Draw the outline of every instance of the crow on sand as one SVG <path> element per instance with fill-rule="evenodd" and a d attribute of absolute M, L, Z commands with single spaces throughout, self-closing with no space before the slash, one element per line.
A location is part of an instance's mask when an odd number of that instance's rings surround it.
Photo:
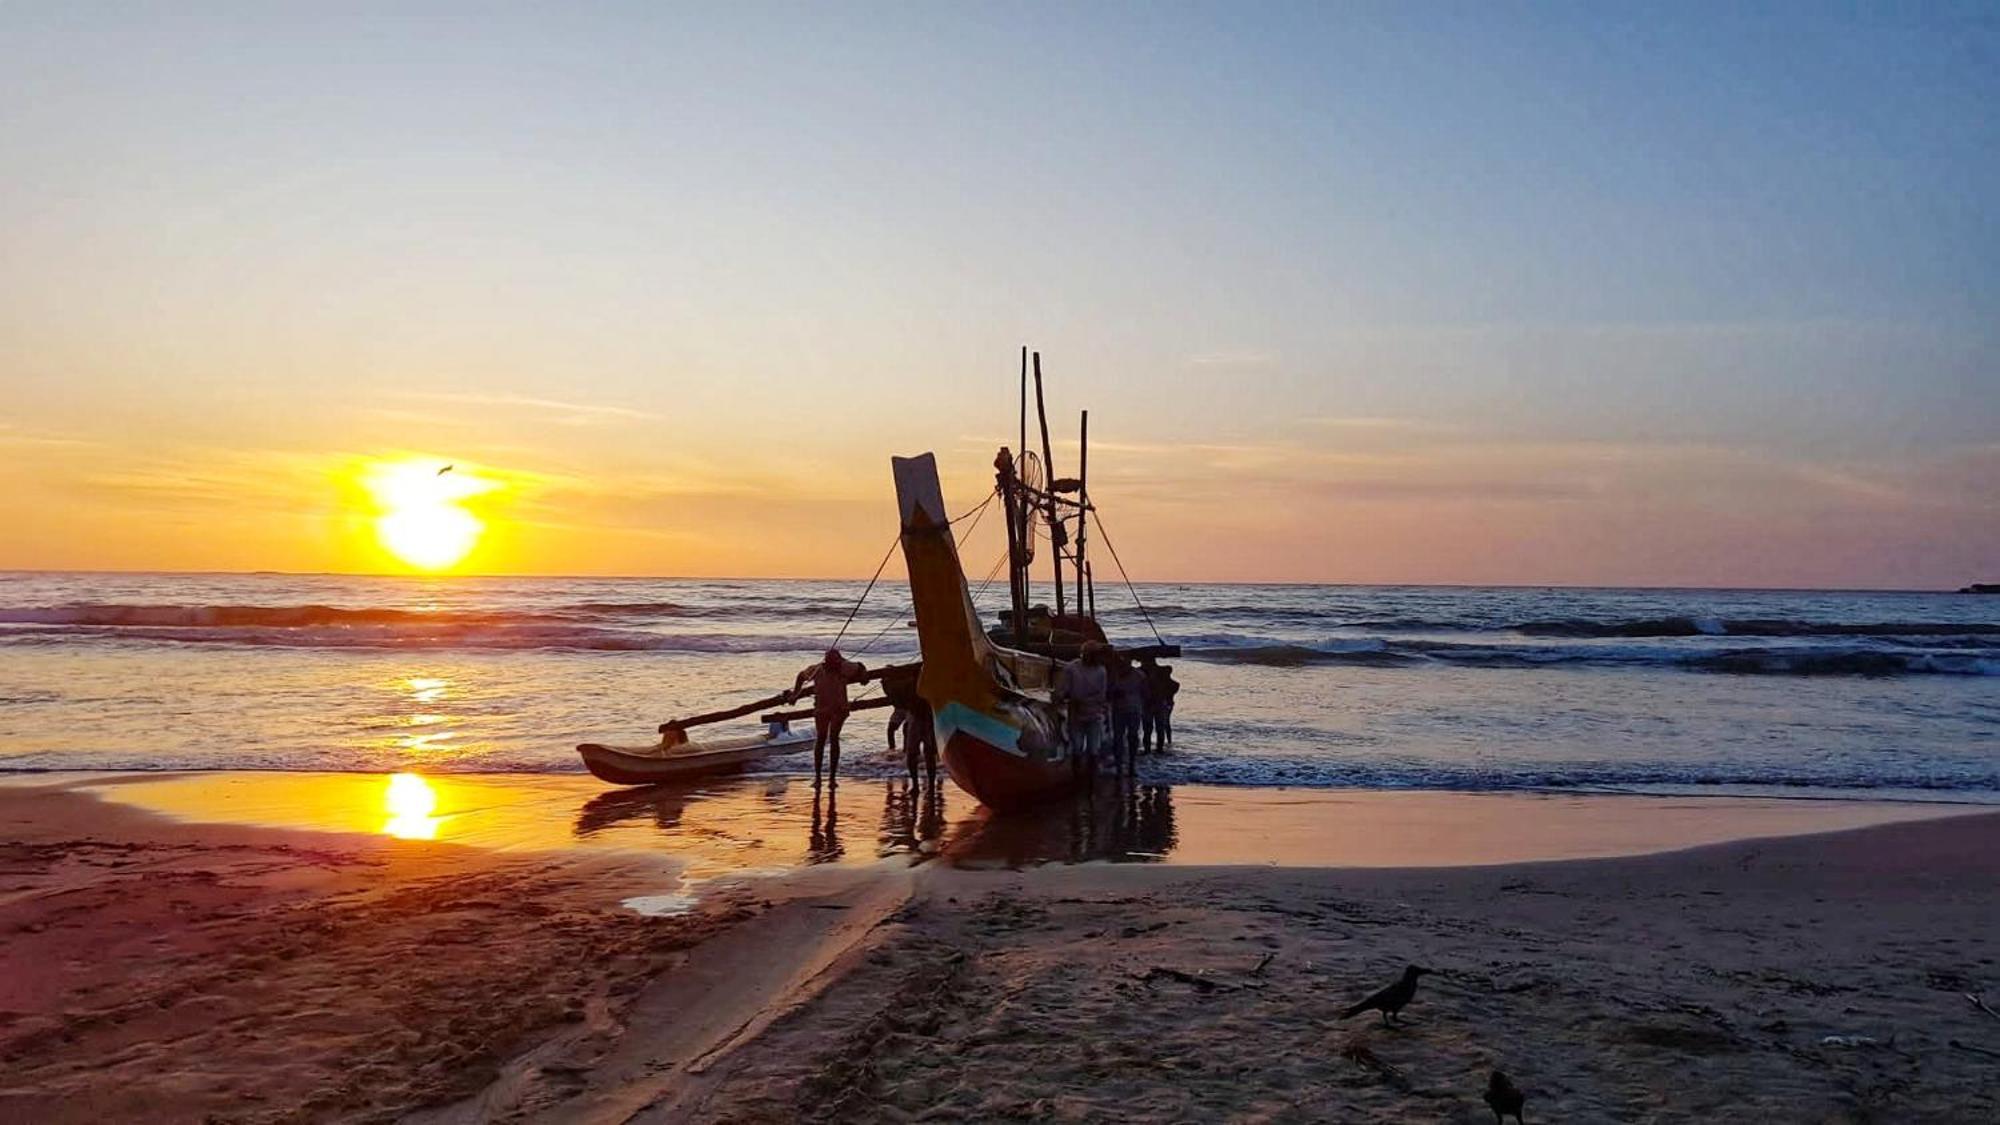
<path fill-rule="evenodd" d="M 1409 1003 L 1414 995 L 1419 977 L 1432 971 L 1415 965 L 1408 965 L 1398 980 L 1344 1011 L 1339 1018 L 1344 1020 L 1369 1010 L 1380 1011 L 1385 1024 L 1389 1023 L 1403 1007 Z"/>
<path fill-rule="evenodd" d="M 1496 1070 L 1492 1073 L 1483 1099 L 1495 1114 L 1496 1125 L 1502 1125 L 1504 1116 L 1512 1116 L 1519 1125 L 1524 1125 L 1522 1114 L 1525 1098 L 1524 1093 L 1515 1086 L 1504 1073 Z"/>

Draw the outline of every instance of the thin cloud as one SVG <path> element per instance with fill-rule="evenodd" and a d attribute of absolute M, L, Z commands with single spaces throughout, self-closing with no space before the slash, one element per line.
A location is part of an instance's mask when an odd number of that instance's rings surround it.
<path fill-rule="evenodd" d="M 583 424 L 608 421 L 652 421 L 662 419 L 658 414 L 611 404 L 581 403 L 508 393 L 397 391 L 391 393 L 403 398 L 423 401 L 542 412 L 559 416 L 558 420 L 568 424 Z"/>
<path fill-rule="evenodd" d="M 1278 366 L 1281 356 L 1271 352 L 1251 350 L 1236 350 L 1198 353 L 1187 358 L 1187 365 L 1200 368 L 1218 368 L 1237 369 L 1268 368 Z"/>
<path fill-rule="evenodd" d="M 1300 425 L 1317 428 L 1386 431 L 1441 431 L 1455 428 L 1447 424 L 1424 419 L 1386 416 L 1312 416 L 1296 420 Z"/>

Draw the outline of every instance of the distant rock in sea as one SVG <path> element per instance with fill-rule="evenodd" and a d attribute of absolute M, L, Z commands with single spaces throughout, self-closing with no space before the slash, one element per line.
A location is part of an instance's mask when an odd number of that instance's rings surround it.
<path fill-rule="evenodd" d="M 1959 593 L 1980 594 L 2000 594 L 2000 583 L 1973 583 L 1960 589 Z"/>

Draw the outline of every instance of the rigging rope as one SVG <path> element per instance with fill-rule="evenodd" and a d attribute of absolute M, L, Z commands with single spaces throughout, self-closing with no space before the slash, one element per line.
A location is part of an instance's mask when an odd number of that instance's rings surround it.
<path fill-rule="evenodd" d="M 837 647 L 883 572 L 901 540 L 901 534 L 899 530 L 859 598 L 855 602 L 841 628 L 828 647 Z M 973 522 L 966 532 L 967 539 L 976 528 L 980 518 L 998 493 L 997 487 L 976 507 L 947 522 L 947 526 L 953 525 L 972 517 Z"/>
<path fill-rule="evenodd" d="M 894 538 L 864 590 L 852 608 L 836 637 L 828 647 L 837 647 L 868 595 L 872 590 L 900 542 L 901 535 L 899 530 L 898 535 Z"/>
<path fill-rule="evenodd" d="M 1004 548 L 1002 553 L 972 596 L 975 602 L 979 596 L 983 594 L 997 576 L 998 572 L 1007 560 L 1007 554 Z"/>
<path fill-rule="evenodd" d="M 1164 645 L 1165 642 L 1139 597 L 1119 557 L 1115 547 L 1102 522 L 1101 516 L 1094 508 L 1089 510 L 1107 547 L 1110 551 L 1124 583 L 1146 623 L 1158 642 Z"/>
<path fill-rule="evenodd" d="M 976 529 L 985 511 L 999 494 L 997 486 L 977 508 L 949 522 L 954 524 L 963 520 L 969 516 L 973 518 L 972 525 L 968 527 L 963 535 L 956 540 L 955 547 L 962 547 Z"/>

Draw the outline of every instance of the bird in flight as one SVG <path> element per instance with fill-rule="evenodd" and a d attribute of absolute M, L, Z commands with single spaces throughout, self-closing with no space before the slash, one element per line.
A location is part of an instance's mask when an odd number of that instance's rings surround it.
<path fill-rule="evenodd" d="M 455 469 L 455 464 L 448 464 L 438 470 L 435 475 L 440 476 Z"/>

